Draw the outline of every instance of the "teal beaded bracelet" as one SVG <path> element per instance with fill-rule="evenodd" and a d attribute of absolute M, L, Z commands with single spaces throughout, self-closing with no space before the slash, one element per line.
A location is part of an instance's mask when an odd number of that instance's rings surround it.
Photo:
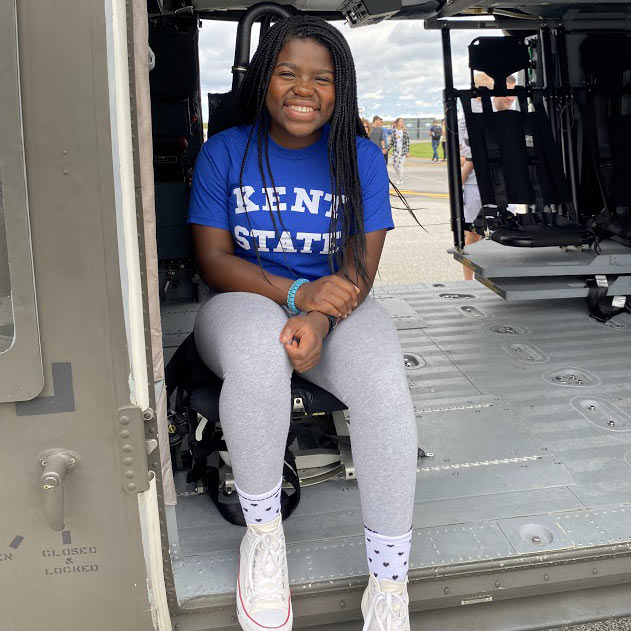
<path fill-rule="evenodd" d="M 309 280 L 304 278 L 299 278 L 293 282 L 288 292 L 287 299 L 287 305 L 290 311 L 294 315 L 298 315 L 300 311 L 295 304 L 295 297 L 298 290 L 302 285 L 309 282 Z"/>

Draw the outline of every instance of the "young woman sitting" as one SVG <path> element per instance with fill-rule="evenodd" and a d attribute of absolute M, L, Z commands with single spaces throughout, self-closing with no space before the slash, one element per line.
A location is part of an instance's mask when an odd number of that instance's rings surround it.
<path fill-rule="evenodd" d="M 290 419 L 290 381 L 293 370 L 332 393 L 349 407 L 353 456 L 359 485 L 370 579 L 361 604 L 367 630 L 409 630 L 407 583 L 417 459 L 416 422 L 396 330 L 383 307 L 369 296 L 387 231 L 393 228 L 386 168 L 381 151 L 367 139 L 358 113 L 354 64 L 348 45 L 339 31 L 316 17 L 294 17 L 277 22 L 262 38 L 237 96 L 234 126 L 211 137 L 203 147 L 195 168 L 189 217 L 199 269 L 212 292 L 199 311 L 193 332 L 201 358 L 223 381 L 220 402 L 221 422 L 247 527 L 241 546 L 237 585 L 237 613 L 242 629 L 288 631 L 293 621 L 280 502 L 283 457 Z"/>

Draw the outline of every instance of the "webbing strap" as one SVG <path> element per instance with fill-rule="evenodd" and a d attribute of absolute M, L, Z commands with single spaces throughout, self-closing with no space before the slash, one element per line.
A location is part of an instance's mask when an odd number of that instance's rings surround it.
<path fill-rule="evenodd" d="M 529 115 L 527 98 L 524 93 L 520 93 L 518 97 L 521 114 L 524 120 L 525 134 L 525 142 L 528 161 L 528 171 L 535 198 L 535 207 L 537 211 L 543 212 L 545 204 L 539 181 L 538 171 L 539 161 L 536 150 L 535 143 L 539 141 L 536 137 L 536 122 L 533 116 Z"/>
<path fill-rule="evenodd" d="M 542 93 L 534 90 L 532 96 L 534 111 L 529 114 L 537 131 L 535 135 L 535 142 L 540 143 L 540 149 L 539 153 L 543 158 L 547 172 L 551 175 L 551 181 L 555 188 L 556 199 L 567 205 L 572 212 L 572 217 L 576 216 L 570 197 L 569 188 L 562 165 L 562 157 L 552 134 L 552 129 L 546 112 Z"/>
<path fill-rule="evenodd" d="M 288 445 L 294 440 L 294 435 L 290 429 L 285 452 L 283 470 L 283 480 L 291 485 L 294 490 L 291 495 L 283 489 L 281 495 L 281 514 L 283 520 L 291 515 L 299 503 L 301 496 L 301 488 L 295 458 Z M 220 513 L 227 521 L 235 525 L 245 526 L 246 522 L 239 501 L 226 501 L 219 495 L 219 470 L 215 467 L 208 466 L 205 471 L 203 478 L 208 490 L 209 496 Z M 216 443 L 217 449 L 222 450 L 227 449 L 223 440 Z"/>
<path fill-rule="evenodd" d="M 612 297 L 607 295 L 608 291 L 608 286 L 599 286 L 595 278 L 585 280 L 589 288 L 586 299 L 587 305 L 590 316 L 600 322 L 606 322 L 614 316 L 626 310 L 629 299 L 625 299 L 625 305 L 621 307 L 615 307 L 612 303 Z"/>
<path fill-rule="evenodd" d="M 611 212 L 611 203 L 609 198 L 609 194 L 611 181 L 607 182 L 605 176 L 605 172 L 601 168 L 601 148 L 598 137 L 596 116 L 593 90 L 588 89 L 583 98 L 579 100 L 579 106 L 582 100 L 583 105 L 582 109 L 583 113 L 583 130 L 590 149 L 590 153 L 595 174 L 604 209 L 608 212 Z"/>
<path fill-rule="evenodd" d="M 484 134 L 486 142 L 487 153 L 489 169 L 495 195 L 496 205 L 501 209 L 507 208 L 508 203 L 506 187 L 501 162 L 501 153 L 493 119 L 493 112 L 491 98 L 488 94 L 483 93 L 481 97 L 483 109 L 482 114 L 484 118 Z"/>

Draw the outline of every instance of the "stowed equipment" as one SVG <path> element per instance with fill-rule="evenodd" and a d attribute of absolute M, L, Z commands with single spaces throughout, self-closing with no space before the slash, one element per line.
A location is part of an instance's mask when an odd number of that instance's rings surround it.
<path fill-rule="evenodd" d="M 472 88 L 460 91 L 453 87 L 449 30 L 443 27 L 443 48 L 445 63 L 445 105 L 448 130 L 448 162 L 455 258 L 473 270 L 477 279 L 507 300 L 585 297 L 590 315 L 601 322 L 630 309 L 631 279 L 631 177 L 631 86 L 628 80 L 631 68 L 631 40 L 628 35 L 586 36 L 542 29 L 537 35 L 475 38 L 469 47 Z M 458 99 L 462 104 L 482 206 L 472 228 L 488 238 L 464 248 L 464 218 L 460 181 L 456 112 Z M 515 96 L 518 108 L 494 112 L 493 97 Z M 494 81 L 493 89 L 474 86 L 474 71 L 487 73 Z M 517 72 L 522 85 L 508 91 L 505 78 Z M 525 204 L 525 212 L 511 213 L 508 204 Z M 571 86 L 569 76 L 582 85 Z"/>
<path fill-rule="evenodd" d="M 588 151 L 584 165 L 583 194 L 589 196 L 590 176 L 594 178 L 603 209 L 591 219 L 589 225 L 603 238 L 615 236 L 631 246 L 631 141 L 631 78 L 631 38 L 621 34 L 609 34 L 588 36 L 580 45 L 580 58 L 584 76 L 584 85 L 573 90 L 581 114 L 583 132 Z"/>
<path fill-rule="evenodd" d="M 476 230 L 487 233 L 491 239 L 503 245 L 519 247 L 590 245 L 595 241 L 594 232 L 578 223 L 563 169 L 561 152 L 554 139 L 551 126 L 544 106 L 543 89 L 531 86 L 525 71 L 525 86 L 518 86 L 508 91 L 505 78 L 514 73 L 527 70 L 531 64 L 528 47 L 516 37 L 478 37 L 470 44 L 469 51 L 472 89 L 458 92 L 465 117 L 482 206 L 474 225 Z M 515 110 L 493 111 L 493 96 L 515 96 L 519 107 Z M 484 72 L 494 80 L 494 89 L 474 87 L 474 71 Z M 531 208 L 527 214 L 514 214 L 508 210 L 508 204 L 526 204 Z M 482 105 L 482 112 L 475 112 L 471 102 L 478 97 Z"/>

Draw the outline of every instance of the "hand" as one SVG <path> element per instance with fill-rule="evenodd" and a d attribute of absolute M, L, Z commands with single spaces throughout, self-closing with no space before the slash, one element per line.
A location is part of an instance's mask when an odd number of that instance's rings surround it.
<path fill-rule="evenodd" d="M 280 334 L 280 342 L 284 344 L 285 349 L 294 369 L 298 372 L 305 372 L 317 366 L 320 360 L 322 348 L 322 342 L 328 331 L 328 321 L 321 313 L 313 312 L 306 315 L 295 316 L 288 319 Z"/>
<path fill-rule="evenodd" d="M 318 311 L 322 313 L 344 318 L 348 316 L 357 305 L 357 299 L 361 289 L 349 281 L 336 275 L 328 275 L 311 282 L 303 284 L 297 291 L 294 301 L 297 308 L 304 312 Z"/>

